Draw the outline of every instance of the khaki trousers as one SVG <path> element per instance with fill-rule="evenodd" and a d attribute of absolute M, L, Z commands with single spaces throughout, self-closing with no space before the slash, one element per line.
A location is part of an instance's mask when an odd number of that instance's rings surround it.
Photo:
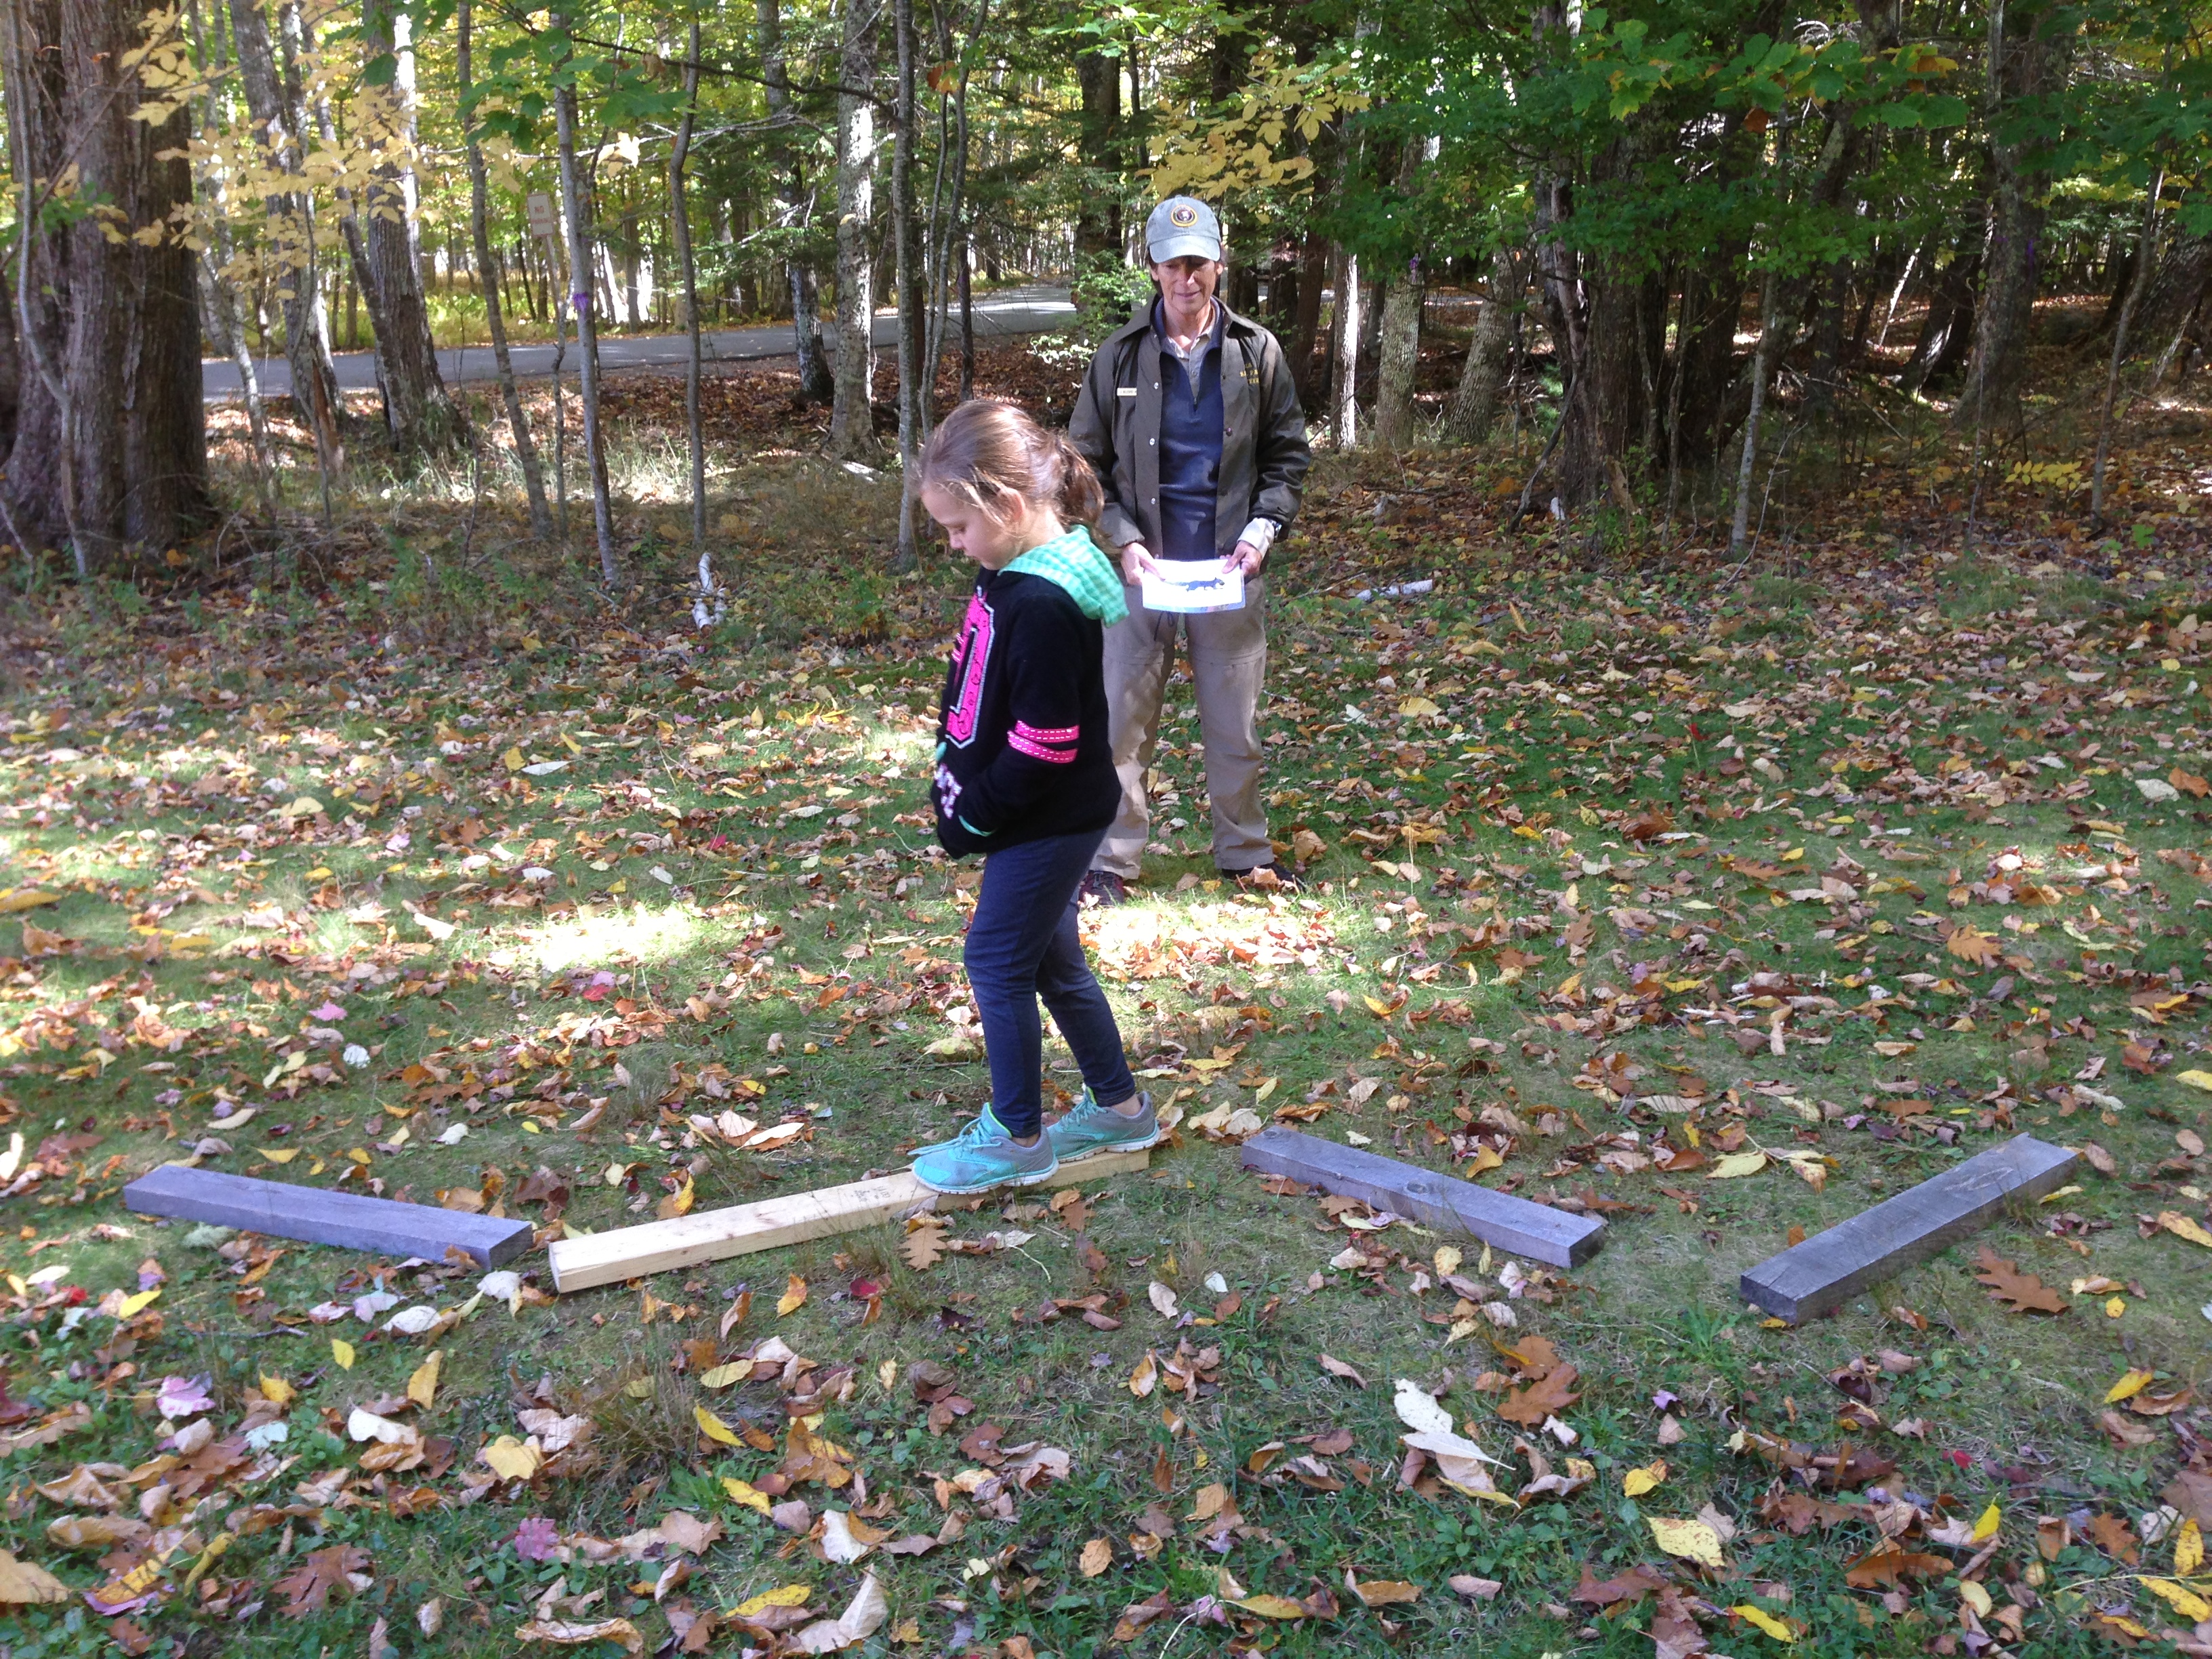
<path fill-rule="evenodd" d="M 1256 719 L 1266 671 L 1265 579 L 1246 583 L 1246 604 L 1238 611 L 1185 616 L 1146 610 L 1136 586 L 1124 587 L 1129 616 L 1104 634 L 1103 672 L 1109 707 L 1112 756 L 1122 791 L 1120 812 L 1092 860 L 1092 866 L 1132 881 L 1137 878 L 1152 820 L 1144 781 L 1156 753 L 1164 696 L 1179 631 L 1185 635 L 1203 744 L 1215 864 L 1224 871 L 1242 871 L 1273 861 L 1261 795 L 1262 750 Z"/>

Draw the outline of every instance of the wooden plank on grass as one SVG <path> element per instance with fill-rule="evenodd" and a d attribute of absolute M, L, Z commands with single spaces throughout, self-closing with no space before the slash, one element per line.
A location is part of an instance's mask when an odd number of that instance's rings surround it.
<path fill-rule="evenodd" d="M 124 1188 L 123 1200 L 135 1212 L 233 1227 L 243 1231 L 443 1263 L 448 1247 L 459 1249 L 482 1267 L 497 1267 L 523 1252 L 532 1242 L 534 1226 L 526 1218 L 501 1218 L 171 1164 L 158 1168 Z"/>
<path fill-rule="evenodd" d="M 569 1292 L 873 1226 L 930 1205 L 937 1195 L 917 1182 L 910 1170 L 861 1182 L 783 1195 L 614 1231 L 556 1240 L 549 1253 L 556 1291 Z M 1146 1168 L 1152 1154 L 1147 1152 L 1099 1154 L 1063 1164 L 1046 1188 L 1054 1189 Z"/>
<path fill-rule="evenodd" d="M 2059 1187 L 2077 1166 L 2079 1154 L 2021 1134 L 1773 1255 L 1742 1274 L 1739 1289 L 1744 1299 L 1774 1316 L 1796 1323 L 1834 1308 L 1863 1288 L 1887 1279 L 1939 1253 L 1954 1242 L 1979 1229 L 2008 1204 L 2032 1202 Z"/>
<path fill-rule="evenodd" d="M 1557 1267 L 1576 1267 L 1601 1249 L 1605 1223 L 1596 1218 L 1553 1209 L 1402 1162 L 1285 1128 L 1273 1126 L 1244 1142 L 1242 1154 L 1244 1167 L 1300 1181 L 1431 1226 L 1462 1231 L 1504 1252 Z"/>

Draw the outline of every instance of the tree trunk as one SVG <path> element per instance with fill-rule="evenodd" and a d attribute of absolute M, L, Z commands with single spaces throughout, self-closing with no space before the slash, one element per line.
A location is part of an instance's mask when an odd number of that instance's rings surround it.
<path fill-rule="evenodd" d="M 555 103 L 561 189 L 567 224 L 574 303 L 576 317 L 585 446 L 593 499 L 595 526 L 602 583 L 611 592 L 622 586 L 622 574 L 615 550 L 611 497 L 600 422 L 596 329 L 589 274 L 594 266 L 592 232 L 586 221 L 585 198 L 575 150 L 575 97 L 573 82 L 556 82 Z M 553 27 L 566 31 L 567 18 L 555 13 Z"/>
<path fill-rule="evenodd" d="M 1329 267 L 1329 243 L 1326 238 L 1310 231 L 1304 238 L 1301 252 L 1296 312 L 1288 347 L 1289 361 L 1303 406 L 1310 409 L 1316 404 L 1314 356 L 1319 336 L 1322 300 Z"/>
<path fill-rule="evenodd" d="M 1954 427 L 1982 427 L 1991 416 L 2016 430 L 2023 418 L 2020 393 L 2038 284 L 2039 246 L 2046 215 L 2045 202 L 2051 183 L 2048 169 L 2033 164 L 2028 141 L 2004 136 L 2000 129 L 1990 139 L 1993 207 L 1986 279 L 1964 389 L 1951 415 Z M 2034 98 L 2061 77 L 2067 42 L 2047 9 L 2024 3 L 2009 9 L 2002 3 L 1991 9 L 1990 52 L 1990 103 L 1993 112 Z"/>
<path fill-rule="evenodd" d="M 180 102 L 159 123 L 133 118 L 149 95 L 128 59 L 143 44 L 143 8 L 131 0 L 11 0 L 0 21 L 0 54 L 19 228 L 15 252 L 17 403 L 0 442 L 7 461 L 0 507 L 9 537 L 27 554 L 65 541 L 83 575 L 128 549 L 163 551 L 190 538 L 210 519 L 195 254 L 171 234 L 139 240 L 191 200 L 188 107 Z M 101 202 L 116 217 L 73 214 L 64 226 L 45 216 L 51 185 L 75 168 L 77 201 Z"/>
<path fill-rule="evenodd" d="M 421 459 L 455 453 L 466 441 L 466 421 L 445 386 L 437 362 L 421 278 L 417 180 L 413 161 L 416 128 L 415 69 L 410 15 L 392 8 L 392 0 L 366 0 L 362 11 L 364 43 L 372 57 L 390 56 L 395 66 L 390 92 L 398 137 L 398 155 L 374 168 L 368 193 L 367 254 L 380 306 L 374 315 L 386 381 L 387 415 L 395 448 L 404 458 Z"/>
<path fill-rule="evenodd" d="M 1358 442 L 1357 403 L 1358 343 L 1361 332 L 1360 306 L 1361 283 L 1357 254 L 1346 249 L 1340 253 L 1335 275 L 1332 341 L 1334 368 L 1332 388 L 1334 447 L 1341 451 L 1355 448 Z"/>
<path fill-rule="evenodd" d="M 818 280 L 811 261 L 798 241 L 807 216 L 808 195 L 799 163 L 785 136 L 792 119 L 787 62 L 779 0 L 757 0 L 756 14 L 765 100 L 771 125 L 768 164 L 774 179 L 779 227 L 786 232 L 785 259 L 802 401 L 812 404 L 834 403 L 835 381 L 823 349 L 819 319 Z"/>
<path fill-rule="evenodd" d="M 1762 284 L 1760 337 L 1754 355 L 1749 410 L 1746 423 L 1736 484 L 1729 547 L 1729 556 L 1741 559 L 1744 554 L 1748 534 L 1750 499 L 1754 477 L 1755 459 L 1768 379 L 1773 364 L 1780 329 L 1776 301 L 1778 284 L 1774 272 L 1770 268 Z"/>
<path fill-rule="evenodd" d="M 872 462 L 882 453 L 873 431 L 872 407 L 873 290 L 872 261 L 872 175 L 877 144 L 873 104 L 861 91 L 873 84 L 876 65 L 876 0 L 844 0 L 840 75 L 837 129 L 836 319 L 838 341 L 829 452 L 834 459 Z"/>
<path fill-rule="evenodd" d="M 1121 252 L 1120 137 L 1121 68 L 1119 58 L 1094 50 L 1078 56 L 1077 68 L 1081 100 L 1077 158 L 1085 173 L 1075 232 L 1075 248 L 1078 257 L 1118 254 Z"/>
<path fill-rule="evenodd" d="M 923 355 L 926 340 L 925 298 L 915 220 L 913 169 L 917 121 L 916 76 L 917 46 L 912 0 L 892 0 L 896 72 L 891 190 L 895 251 L 895 284 L 898 316 L 898 431 L 902 497 L 896 568 L 913 569 L 919 557 L 919 507 L 915 484 L 921 447 L 927 439 Z"/>
<path fill-rule="evenodd" d="M 1933 278 L 1928 312 L 1900 381 L 1911 392 L 1950 377 L 1966 360 L 1975 334 L 1976 295 L 1984 238 L 1978 228 L 1971 234 L 1970 244 L 1955 250 L 1950 263 Z"/>
<path fill-rule="evenodd" d="M 539 464 L 526 413 L 520 398 L 510 357 L 499 284 L 490 279 L 491 255 L 488 223 L 488 189 L 486 171 L 471 107 L 472 0 L 458 0 L 456 66 L 460 120 L 471 190 L 471 233 L 502 401 L 507 410 L 524 483 L 532 533 L 543 540 L 551 538 L 553 528 Z"/>
<path fill-rule="evenodd" d="M 345 465 L 340 425 L 343 403 L 330 350 L 314 244 L 313 192 L 300 190 L 270 197 L 268 205 L 270 256 L 286 288 L 280 291 L 294 401 L 316 445 L 319 465 L 326 478 L 335 481 Z M 285 98 L 261 0 L 231 0 L 230 15 L 241 80 L 249 110 L 275 168 L 295 178 L 304 168 L 305 133 L 293 123 L 294 112 Z"/>
<path fill-rule="evenodd" d="M 689 58 L 684 73 L 685 106 L 671 151 L 670 171 L 672 230 L 684 297 L 688 348 L 686 368 L 686 420 L 690 477 L 693 541 L 695 549 L 703 551 L 706 539 L 705 463 L 702 410 L 702 343 L 686 186 L 686 167 L 697 110 L 701 29 L 696 19 L 690 24 Z M 774 0 L 762 0 L 763 12 L 771 9 Z"/>
<path fill-rule="evenodd" d="M 2130 264 L 2132 277 L 2114 325 L 2112 344 L 2100 412 L 2092 477 L 2090 524 L 2093 533 L 2101 533 L 2104 526 L 2105 490 L 2111 434 L 2120 374 L 2132 316 L 2139 307 L 2150 270 L 2156 261 L 2156 219 L 2165 175 L 2161 168 L 2154 179 L 2147 198 L 2143 222 Z"/>
<path fill-rule="evenodd" d="M 1413 442 L 1419 342 L 1425 293 L 1425 276 L 1418 254 L 1391 276 L 1380 313 L 1376 439 L 1387 450 L 1395 453 L 1408 448 Z M 1426 157 L 1425 141 L 1415 137 L 1404 143 L 1395 184 L 1401 200 L 1415 193 Z"/>
<path fill-rule="evenodd" d="M 1514 317 L 1526 288 L 1528 266 L 1518 250 L 1502 247 L 1493 255 L 1487 295 L 1482 304 L 1446 422 L 1448 434 L 1463 442 L 1476 443 L 1485 440 L 1494 421 L 1504 382 Z"/>

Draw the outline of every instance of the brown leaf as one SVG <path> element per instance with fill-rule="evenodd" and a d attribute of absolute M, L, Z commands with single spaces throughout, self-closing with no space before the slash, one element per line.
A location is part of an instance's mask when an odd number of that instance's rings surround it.
<path fill-rule="evenodd" d="M 2085 1159 L 2098 1173 L 2107 1176 L 2118 1175 L 2118 1165 L 2112 1154 L 2100 1145 L 2093 1141 L 2083 1142 L 2079 1150 Z"/>
<path fill-rule="evenodd" d="M 1881 1544 L 1847 1568 L 1846 1580 L 1853 1589 L 1899 1588 L 1900 1577 L 1941 1578 L 1952 1571 L 1952 1564 L 1947 1559 L 1926 1553 L 1907 1552 L 1893 1540 L 1885 1539 Z"/>
<path fill-rule="evenodd" d="M 1324 1352 L 1319 1355 L 1320 1366 L 1328 1374 L 1352 1382 L 1356 1387 L 1364 1389 L 1369 1386 L 1366 1380 L 1355 1368 Z"/>
<path fill-rule="evenodd" d="M 924 1271 L 935 1266 L 945 1254 L 946 1229 L 943 1220 L 933 1216 L 915 1218 L 900 1245 L 901 1255 L 909 1267 L 918 1271 Z"/>
<path fill-rule="evenodd" d="M 2086 1529 L 2088 1537 L 2100 1548 L 2117 1559 L 2132 1565 L 2140 1559 L 2140 1542 L 2133 1528 L 2124 1517 L 2108 1512 L 2100 1512 L 2093 1516 Z"/>
<path fill-rule="evenodd" d="M 1985 1285 L 1996 1300 L 2010 1304 L 2017 1311 L 2060 1315 L 2066 1312 L 2068 1304 L 2061 1294 L 2033 1275 L 2023 1273 L 2014 1263 L 1998 1257 L 1984 1245 L 1978 1253 L 1976 1279 Z"/>
<path fill-rule="evenodd" d="M 1665 1587 L 1668 1581 L 1653 1568 L 1641 1564 L 1604 1581 L 1595 1581 L 1586 1561 L 1582 1565 L 1582 1582 L 1567 1599 L 1596 1607 L 1608 1607 L 1622 1602 L 1632 1603 Z"/>
<path fill-rule="evenodd" d="M 368 1553 L 356 1546 L 337 1545 L 307 1553 L 298 1568 L 275 1581 L 273 1589 L 286 1598 L 282 1612 L 295 1620 L 325 1609 L 333 1591 L 350 1594 L 352 1588 L 349 1575 L 367 1571 L 369 1562 Z"/>
<path fill-rule="evenodd" d="M 1508 1420 L 1532 1427 L 1540 1426 L 1547 1419 L 1565 1411 L 1580 1397 L 1574 1389 L 1578 1375 L 1574 1366 L 1562 1364 L 1525 1388 L 1508 1395 L 1498 1406 L 1498 1414 Z"/>

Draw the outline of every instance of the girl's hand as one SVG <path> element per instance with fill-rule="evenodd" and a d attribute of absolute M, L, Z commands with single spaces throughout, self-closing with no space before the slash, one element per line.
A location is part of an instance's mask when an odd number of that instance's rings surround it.
<path fill-rule="evenodd" d="M 1133 541 L 1121 548 L 1121 562 L 1126 584 L 1137 586 L 1146 573 L 1158 574 L 1158 564 L 1141 543 Z"/>

